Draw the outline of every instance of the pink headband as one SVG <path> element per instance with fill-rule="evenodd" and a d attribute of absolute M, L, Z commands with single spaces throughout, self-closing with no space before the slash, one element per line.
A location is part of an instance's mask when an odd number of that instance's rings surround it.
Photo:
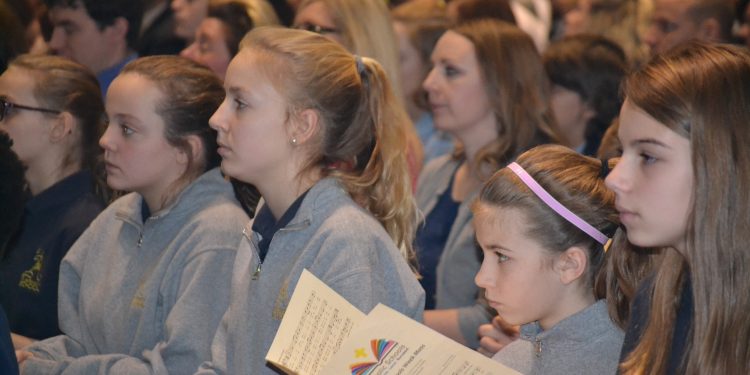
<path fill-rule="evenodd" d="M 526 186 L 530 188 L 535 195 L 537 196 L 554 211 L 566 220 L 587 234 L 601 244 L 605 246 L 610 239 L 600 231 L 582 219 L 564 206 L 547 192 L 533 177 L 518 164 L 514 162 L 507 166 L 512 171 L 523 181 Z"/>

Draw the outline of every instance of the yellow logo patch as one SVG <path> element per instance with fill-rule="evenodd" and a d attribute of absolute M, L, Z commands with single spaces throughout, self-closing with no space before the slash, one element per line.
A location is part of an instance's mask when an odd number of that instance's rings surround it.
<path fill-rule="evenodd" d="M 34 259 L 34 263 L 30 269 L 23 272 L 18 286 L 38 294 L 40 292 L 43 274 L 42 273 L 44 257 L 44 250 L 40 248 L 36 252 Z"/>
<path fill-rule="evenodd" d="M 272 312 L 272 317 L 277 320 L 282 320 L 289 302 L 288 285 L 288 280 L 282 286 L 275 302 L 273 311 Z"/>

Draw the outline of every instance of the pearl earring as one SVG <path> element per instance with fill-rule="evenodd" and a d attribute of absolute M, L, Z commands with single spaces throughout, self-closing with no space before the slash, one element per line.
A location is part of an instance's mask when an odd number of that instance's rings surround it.
<path fill-rule="evenodd" d="M 297 140 L 296 138 L 292 138 L 291 140 L 291 144 L 295 146 L 297 145 Z"/>

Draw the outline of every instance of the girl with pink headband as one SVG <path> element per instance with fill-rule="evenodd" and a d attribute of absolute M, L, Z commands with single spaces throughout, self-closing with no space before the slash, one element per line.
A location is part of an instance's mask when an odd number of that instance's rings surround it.
<path fill-rule="evenodd" d="M 525 374 L 596 374 L 615 373 L 624 334 L 610 318 L 605 300 L 598 300 L 594 289 L 595 279 L 609 258 L 606 254 L 612 233 L 617 229 L 619 222 L 612 192 L 604 186 L 607 163 L 583 156 L 563 146 L 548 145 L 536 147 L 524 153 L 513 163 L 497 172 L 484 186 L 473 208 L 476 238 L 485 256 L 475 281 L 484 291 L 489 303 L 508 324 L 521 325 L 519 338 L 494 355 L 494 359 Z"/>

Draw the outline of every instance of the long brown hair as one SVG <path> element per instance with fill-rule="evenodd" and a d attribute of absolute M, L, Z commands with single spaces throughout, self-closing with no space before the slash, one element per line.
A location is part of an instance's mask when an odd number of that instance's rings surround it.
<path fill-rule="evenodd" d="M 302 172 L 319 171 L 324 175 L 338 178 L 353 199 L 375 216 L 410 261 L 414 258 L 412 244 L 416 222 L 415 204 L 412 195 L 406 160 L 407 147 L 403 128 L 396 125 L 409 118 L 392 91 L 385 72 L 379 63 L 369 58 L 356 58 L 341 46 L 320 35 L 300 30 L 262 27 L 253 30 L 242 40 L 240 53 L 249 49 L 263 61 L 259 66 L 288 102 L 287 115 L 291 117 L 306 109 L 314 109 L 320 116 L 322 130 L 307 165 Z"/>
<path fill-rule="evenodd" d="M 750 308 L 750 277 L 750 252 L 746 251 L 750 238 L 750 218 L 747 213 L 750 200 L 745 188 L 750 182 L 750 127 L 750 52 L 735 46 L 691 43 L 681 48 L 657 57 L 626 81 L 625 90 L 627 99 L 661 123 L 690 141 L 694 180 L 692 208 L 689 215 L 684 254 L 669 248 L 654 280 L 649 321 L 639 343 L 621 366 L 624 374 L 660 374 L 666 372 L 675 325 L 676 310 L 685 281 L 690 281 L 693 290 L 694 312 L 680 374 L 750 374 L 750 322 L 744 316 Z"/>
<path fill-rule="evenodd" d="M 478 171 L 494 171 L 522 152 L 534 146 L 545 143 L 558 142 L 560 138 L 551 109 L 549 84 L 540 57 L 532 40 L 527 34 L 515 26 L 501 21 L 487 19 L 464 23 L 453 28 L 451 30 L 467 38 L 474 46 L 482 75 L 486 83 L 485 88 L 496 118 L 498 137 L 480 149 L 472 162 Z M 462 147 L 458 147 L 455 156 L 463 157 Z"/>

